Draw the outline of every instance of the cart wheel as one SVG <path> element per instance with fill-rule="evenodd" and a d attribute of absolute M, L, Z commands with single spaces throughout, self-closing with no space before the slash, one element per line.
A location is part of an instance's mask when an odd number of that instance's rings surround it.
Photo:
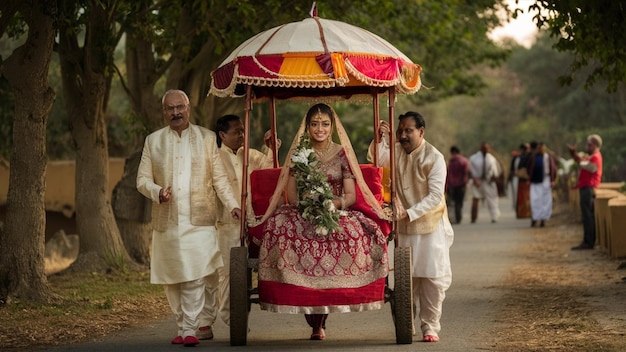
<path fill-rule="evenodd" d="M 231 346 L 241 346 L 246 345 L 247 341 L 249 304 L 248 288 L 248 270 L 247 257 L 248 255 L 246 247 L 232 247 L 230 259 L 230 340 Z"/>
<path fill-rule="evenodd" d="M 396 334 L 396 344 L 411 344 L 413 339 L 412 333 L 413 329 L 413 303 L 411 269 L 411 247 L 396 247 L 394 251 L 394 301 L 392 305 Z"/>

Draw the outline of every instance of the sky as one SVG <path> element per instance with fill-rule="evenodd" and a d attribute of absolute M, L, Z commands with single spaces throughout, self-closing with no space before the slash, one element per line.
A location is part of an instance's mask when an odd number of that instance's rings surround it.
<path fill-rule="evenodd" d="M 528 14 L 528 6 L 535 2 L 532 0 L 519 0 L 517 5 L 515 4 L 515 0 L 506 0 L 511 9 L 518 7 L 524 9 L 525 13 L 520 13 L 516 19 L 509 22 L 502 27 L 497 28 L 489 35 L 496 41 L 507 37 L 511 37 L 519 43 L 527 48 L 531 46 L 534 42 L 537 31 L 536 26 L 532 21 L 533 13 Z"/>

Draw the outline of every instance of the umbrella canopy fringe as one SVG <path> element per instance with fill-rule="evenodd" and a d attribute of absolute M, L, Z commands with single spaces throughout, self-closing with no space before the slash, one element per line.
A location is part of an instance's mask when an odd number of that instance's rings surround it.
<path fill-rule="evenodd" d="M 337 86 L 339 82 L 336 80 L 307 80 L 306 77 L 290 77 L 287 80 L 285 77 L 277 78 L 264 78 L 256 77 L 236 76 L 237 83 L 255 86 L 277 87 L 288 88 L 331 88 Z"/>
<path fill-rule="evenodd" d="M 221 98 L 232 97 L 237 97 L 239 96 L 235 94 L 235 88 L 236 90 L 237 83 L 235 79 L 233 79 L 229 85 L 226 88 L 220 89 L 215 86 L 215 82 L 214 79 L 211 83 L 209 91 L 207 95 L 214 95 Z"/>

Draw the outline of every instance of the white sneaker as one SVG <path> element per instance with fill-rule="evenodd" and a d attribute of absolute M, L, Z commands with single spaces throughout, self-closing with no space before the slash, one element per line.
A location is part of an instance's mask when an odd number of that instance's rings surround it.
<path fill-rule="evenodd" d="M 211 326 L 206 326 L 204 327 L 200 327 L 196 334 L 196 337 L 200 340 L 210 340 L 214 338 L 214 337 Z"/>

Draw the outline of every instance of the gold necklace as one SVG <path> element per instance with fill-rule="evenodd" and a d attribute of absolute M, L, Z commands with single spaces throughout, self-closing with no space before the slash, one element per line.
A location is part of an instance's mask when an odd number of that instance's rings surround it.
<path fill-rule="evenodd" d="M 321 151 L 315 148 L 313 148 L 315 152 L 318 156 L 320 158 L 322 158 L 328 151 L 331 145 L 331 139 L 329 138 L 326 146 L 323 151 L 322 149 Z"/>

